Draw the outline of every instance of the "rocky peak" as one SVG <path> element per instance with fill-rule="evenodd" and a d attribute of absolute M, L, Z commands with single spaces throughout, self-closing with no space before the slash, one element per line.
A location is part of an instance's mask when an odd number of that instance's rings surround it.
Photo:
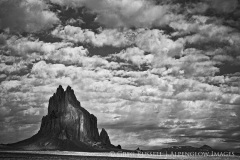
<path fill-rule="evenodd" d="M 66 112 L 67 104 L 71 104 L 73 107 L 77 108 L 81 108 L 80 102 L 77 99 L 75 95 L 73 90 L 72 90 L 70 86 L 69 85 L 65 91 L 64 90 L 63 88 L 60 84 L 56 91 L 50 99 L 49 98 L 48 114 L 52 114 L 50 113 L 54 112 L 58 113 L 62 112 Z"/>
<path fill-rule="evenodd" d="M 59 95 L 60 96 L 64 94 L 64 90 L 60 84 L 58 88 L 57 87 L 56 95 Z"/>
<path fill-rule="evenodd" d="M 67 100 L 69 100 L 67 101 L 73 105 L 73 106 L 78 107 L 83 109 L 80 104 L 80 103 L 77 99 L 75 95 L 74 91 L 69 85 L 66 89 L 65 93 L 66 99 Z"/>
<path fill-rule="evenodd" d="M 101 140 L 103 144 L 110 145 L 111 144 L 108 134 L 104 128 L 103 127 L 100 133 L 100 142 Z"/>
<path fill-rule="evenodd" d="M 61 85 L 57 89 L 56 94 L 55 92 L 49 101 L 48 111 L 48 115 L 44 116 L 42 120 L 42 124 L 40 130 L 41 134 L 51 135 L 52 137 L 56 137 L 62 139 L 67 139 L 84 142 L 91 141 L 96 141 L 99 139 L 99 135 L 97 125 L 97 118 L 86 110 L 82 108 L 80 103 L 77 99 L 72 88 L 69 85 L 64 92 L 64 90 Z"/>
<path fill-rule="evenodd" d="M 67 86 L 65 93 L 66 95 L 71 96 L 73 97 L 71 98 L 76 98 L 74 92 L 74 90 L 69 86 Z"/>

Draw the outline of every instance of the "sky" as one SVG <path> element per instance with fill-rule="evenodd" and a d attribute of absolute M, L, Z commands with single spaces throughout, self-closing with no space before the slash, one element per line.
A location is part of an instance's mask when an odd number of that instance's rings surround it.
<path fill-rule="evenodd" d="M 214 148 L 240 151 L 240 0 L 234 0 L 0 0 L 0 143 L 13 143 L 30 137 L 39 131 L 42 116 L 47 114 L 48 101 L 59 85 L 64 87 L 71 86 L 82 106 L 98 118 L 98 129 L 106 128 L 112 143 L 127 149 L 157 149 L 170 146 L 187 145 L 199 147 L 205 144 Z"/>

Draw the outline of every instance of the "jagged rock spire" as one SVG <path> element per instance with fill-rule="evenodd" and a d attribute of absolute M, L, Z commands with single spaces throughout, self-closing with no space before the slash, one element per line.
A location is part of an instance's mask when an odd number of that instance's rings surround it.
<path fill-rule="evenodd" d="M 108 134 L 104 128 L 103 127 L 100 133 L 100 139 L 104 144 L 109 145 L 111 144 Z"/>
<path fill-rule="evenodd" d="M 49 101 L 48 111 L 48 115 L 44 116 L 42 120 L 42 124 L 40 130 L 42 134 L 48 133 L 55 137 L 62 139 L 67 139 L 81 141 L 85 142 L 86 141 L 96 141 L 99 139 L 99 135 L 97 125 L 97 118 L 93 115 L 88 112 L 88 111 L 81 107 L 80 103 L 77 99 L 72 88 L 68 86 L 65 91 L 60 84 L 56 92 L 52 96 Z"/>
<path fill-rule="evenodd" d="M 64 92 L 64 90 L 62 86 L 60 84 L 59 87 L 57 89 L 56 94 L 58 95 L 62 95 Z"/>
<path fill-rule="evenodd" d="M 66 89 L 66 91 L 71 91 L 73 89 L 68 85 Z"/>

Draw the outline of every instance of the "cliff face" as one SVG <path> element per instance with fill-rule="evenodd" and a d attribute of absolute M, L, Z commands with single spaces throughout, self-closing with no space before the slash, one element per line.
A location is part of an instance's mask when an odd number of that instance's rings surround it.
<path fill-rule="evenodd" d="M 68 86 L 65 92 L 62 87 L 63 86 L 59 86 L 56 93 L 50 98 L 49 103 L 48 110 L 48 114 L 42 118 L 42 122 L 41 127 L 39 133 L 46 136 L 56 137 L 60 139 L 65 139 L 79 141 L 83 142 L 94 141 L 99 141 L 99 135 L 97 125 L 97 119 L 94 115 L 89 113 L 88 111 L 81 107 L 80 102 L 76 98 L 73 90 Z"/>
<path fill-rule="evenodd" d="M 42 121 L 40 129 L 37 134 L 28 139 L 9 145 L 15 147 L 25 150 L 67 150 L 88 151 L 92 151 L 108 149 L 115 149 L 118 148 L 111 144 L 109 137 L 105 129 L 102 129 L 101 133 L 99 136 L 97 125 L 97 118 L 82 107 L 80 103 L 77 99 L 75 95 L 73 90 L 68 86 L 66 90 L 64 90 L 61 85 L 56 89 L 57 90 L 49 100 L 48 110 L 48 114 L 42 118 Z"/>

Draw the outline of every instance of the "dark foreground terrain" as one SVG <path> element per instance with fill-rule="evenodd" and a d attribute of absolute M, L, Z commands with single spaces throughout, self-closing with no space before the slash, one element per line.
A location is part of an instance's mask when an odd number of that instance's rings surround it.
<path fill-rule="evenodd" d="M 89 156 L 84 156 L 66 155 L 60 155 L 42 154 L 38 154 L 20 153 L 0 153 L 0 159 L 11 160 L 121 160 L 140 160 L 138 159 L 145 160 L 143 159 L 150 160 L 146 158 L 132 158 L 114 157 L 107 157 Z"/>
<path fill-rule="evenodd" d="M 240 158 L 239 156 L 193 156 L 173 155 L 149 155 L 135 154 L 137 153 L 125 155 L 121 153 L 111 153 L 81 152 L 77 152 L 55 151 L 0 151 L 0 159 L 9 160 L 150 160 L 157 159 L 155 160 L 165 159 L 188 160 L 239 160 Z"/>

